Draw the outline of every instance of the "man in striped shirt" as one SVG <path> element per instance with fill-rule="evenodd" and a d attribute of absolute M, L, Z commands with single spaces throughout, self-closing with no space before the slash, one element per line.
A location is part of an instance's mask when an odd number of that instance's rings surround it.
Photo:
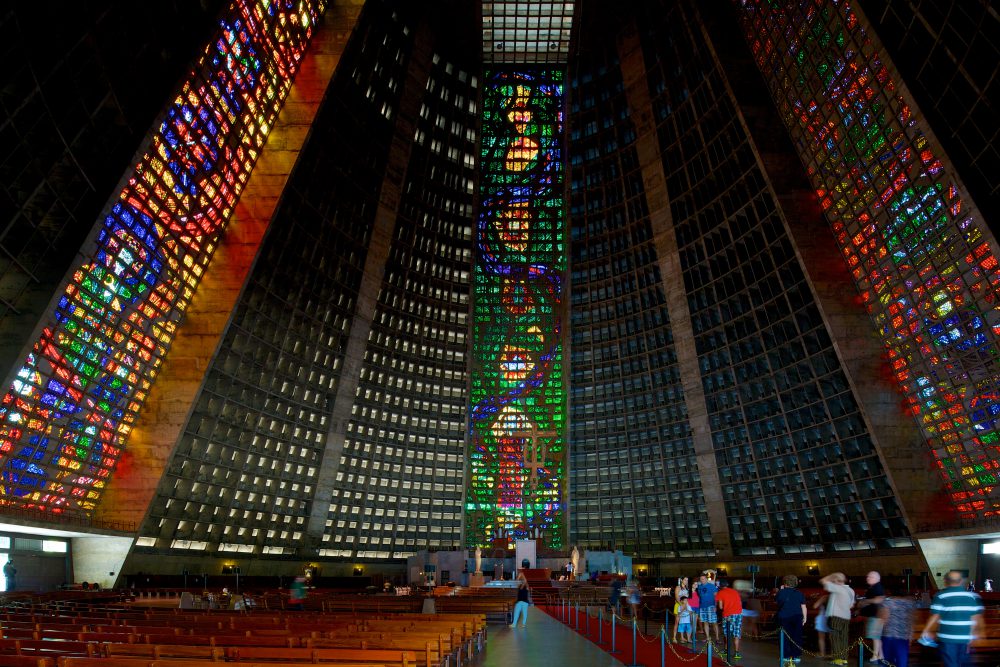
<path fill-rule="evenodd" d="M 945 576 L 946 587 L 935 595 L 931 605 L 932 614 L 923 629 L 922 636 L 925 640 L 931 639 L 934 628 L 938 627 L 937 638 L 940 654 L 944 667 L 959 667 L 966 664 L 970 647 L 977 637 L 982 635 L 984 608 L 980 598 L 975 592 L 967 591 L 963 585 L 963 576 L 959 571 L 951 570 Z"/>

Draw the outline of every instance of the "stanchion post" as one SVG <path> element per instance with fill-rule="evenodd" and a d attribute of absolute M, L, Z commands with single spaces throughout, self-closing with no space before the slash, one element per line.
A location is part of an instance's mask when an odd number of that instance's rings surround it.
<path fill-rule="evenodd" d="M 603 644 L 603 608 L 599 608 L 599 616 L 598 620 L 599 628 L 599 645 Z"/>
<path fill-rule="evenodd" d="M 712 663 L 713 655 L 713 644 L 709 638 L 706 638 L 707 650 L 707 664 L 706 662 L 707 667 L 711 667 Z"/>
<path fill-rule="evenodd" d="M 633 616 L 632 631 L 632 636 L 633 652 L 632 661 L 629 667 L 642 667 L 637 664 L 637 624 L 635 619 Z"/>
<path fill-rule="evenodd" d="M 579 622 L 579 600 L 576 605 L 575 620 L 575 628 L 578 632 L 580 627 Z"/>
<path fill-rule="evenodd" d="M 666 630 L 665 626 L 661 630 L 660 644 L 661 644 L 661 667 L 665 667 L 665 656 L 666 634 Z"/>
<path fill-rule="evenodd" d="M 784 648 L 785 636 L 783 629 L 779 629 L 779 667 L 784 664 L 784 656 L 785 652 Z"/>
<path fill-rule="evenodd" d="M 612 637 L 612 645 L 610 653 L 613 654 L 617 653 L 616 644 L 616 615 L 613 609 L 611 613 Z"/>
<path fill-rule="evenodd" d="M 864 656 L 865 645 L 863 640 L 859 642 L 859 652 L 858 663 L 859 667 L 864 667 L 865 663 Z"/>

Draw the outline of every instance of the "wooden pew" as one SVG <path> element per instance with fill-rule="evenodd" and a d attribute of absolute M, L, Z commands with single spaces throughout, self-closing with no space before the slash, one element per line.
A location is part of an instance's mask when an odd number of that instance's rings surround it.
<path fill-rule="evenodd" d="M 169 658 L 199 659 L 217 661 L 223 660 L 225 656 L 223 648 L 197 645 L 193 646 L 172 644 L 162 645 L 138 644 L 121 644 L 107 643 L 101 644 L 102 654 L 107 657 L 143 657 L 151 660 Z"/>
<path fill-rule="evenodd" d="M 372 640 L 364 641 L 363 647 L 367 649 L 401 649 L 408 650 L 414 653 L 417 664 L 426 667 L 439 667 L 445 659 L 446 654 L 442 652 L 440 642 L 429 641 L 423 637 L 408 637 L 406 633 L 402 633 L 383 640 Z M 316 649 L 320 652 L 325 649 Z"/>
<path fill-rule="evenodd" d="M 456 664 L 460 665 L 463 661 L 462 656 L 463 650 L 470 659 L 473 654 L 473 635 L 471 622 L 458 619 L 450 621 L 430 621 L 417 618 L 398 620 L 374 620 L 366 623 L 366 627 L 372 630 L 391 633 L 395 635 L 403 633 L 409 634 L 420 633 L 450 636 L 450 642 L 441 641 L 441 649 L 442 655 L 455 655 Z"/>
<path fill-rule="evenodd" d="M 92 657 L 98 653 L 97 645 L 88 642 L 72 641 L 46 640 L 18 639 L 0 639 L 0 654 L 39 657 L 54 657 L 64 655 L 72 655 Z"/>
<path fill-rule="evenodd" d="M 218 667 L 220 663 L 211 661 L 166 659 L 167 660 L 151 660 L 143 658 L 95 658 L 68 657 L 59 659 L 56 667 Z M 316 667 L 316 663 L 310 662 L 287 662 L 241 662 L 239 667 Z M 330 662 L 331 667 L 399 667 L 399 663 L 347 662 Z"/>
<path fill-rule="evenodd" d="M 291 660 L 299 660 L 303 662 L 374 662 L 401 667 L 416 667 L 416 655 L 411 651 L 396 649 L 375 649 L 327 648 L 323 649 L 301 648 L 276 649 L 269 647 L 232 647 L 226 649 L 226 660 L 230 662 L 273 662 Z"/>
<path fill-rule="evenodd" d="M 453 635 L 448 633 L 422 632 L 411 630 L 409 631 L 386 631 L 382 632 L 360 631 L 347 635 L 336 633 L 332 636 L 308 639 L 304 641 L 306 646 L 319 649 L 345 647 L 349 644 L 366 648 L 396 648 L 417 651 L 417 661 L 426 664 L 427 657 L 437 655 L 436 664 L 440 664 L 444 658 L 456 653 L 457 644 Z"/>
<path fill-rule="evenodd" d="M 32 656 L 0 655 L 0 667 L 53 667 L 55 663 L 52 658 L 41 658 Z"/>

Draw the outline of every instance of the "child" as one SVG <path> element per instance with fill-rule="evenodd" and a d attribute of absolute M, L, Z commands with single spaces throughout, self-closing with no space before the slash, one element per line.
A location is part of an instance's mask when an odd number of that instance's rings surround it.
<path fill-rule="evenodd" d="M 692 627 L 692 609 L 689 604 L 687 596 L 681 596 L 677 603 L 678 611 L 677 615 L 678 621 L 677 631 L 681 638 L 683 643 L 689 643 L 691 639 Z"/>

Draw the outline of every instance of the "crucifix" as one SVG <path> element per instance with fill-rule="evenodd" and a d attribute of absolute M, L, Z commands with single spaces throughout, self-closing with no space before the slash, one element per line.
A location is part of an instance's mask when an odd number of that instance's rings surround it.
<path fill-rule="evenodd" d="M 543 430 L 533 425 L 523 436 L 525 442 L 524 467 L 528 472 L 528 479 L 532 486 L 537 486 L 539 470 L 546 468 L 546 459 L 548 455 L 548 441 L 558 435 L 556 430 Z"/>

